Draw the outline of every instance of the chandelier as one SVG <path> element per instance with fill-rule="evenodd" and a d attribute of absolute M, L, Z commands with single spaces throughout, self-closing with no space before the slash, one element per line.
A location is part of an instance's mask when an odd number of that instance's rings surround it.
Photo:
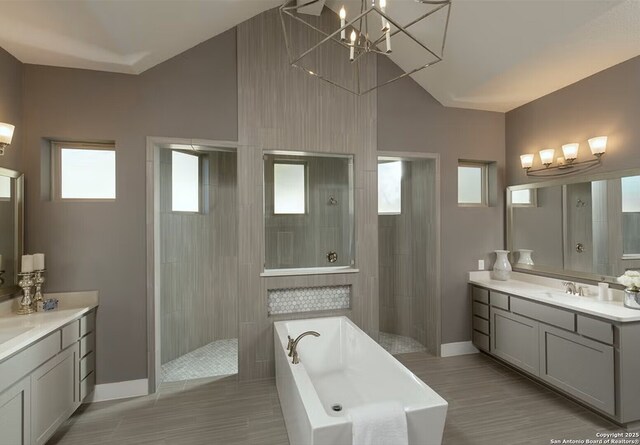
<path fill-rule="evenodd" d="M 308 74 L 357 95 L 363 95 L 383 86 L 436 64 L 442 60 L 451 8 L 451 0 L 390 0 L 389 5 L 386 0 L 347 0 L 341 5 L 335 0 L 286 0 L 279 10 L 288 60 L 291 65 L 302 70 Z M 375 76 L 373 60 L 379 56 L 392 56 L 403 66 L 404 70 L 395 70 L 382 79 Z"/>

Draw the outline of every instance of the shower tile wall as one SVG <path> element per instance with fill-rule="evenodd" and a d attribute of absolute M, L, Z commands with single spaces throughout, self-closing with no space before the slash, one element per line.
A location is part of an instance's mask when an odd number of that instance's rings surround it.
<path fill-rule="evenodd" d="M 209 169 L 203 168 L 202 195 L 209 195 L 208 202 L 202 213 L 171 213 L 171 150 L 161 150 L 161 171 L 160 175 L 161 201 L 160 231 L 161 235 L 161 360 L 163 364 L 216 340 L 238 338 L 237 315 L 237 208 L 236 185 L 236 154 L 225 152 L 210 153 L 201 155 L 208 161 Z"/>
<path fill-rule="evenodd" d="M 435 168 L 434 161 L 421 161 L 403 162 L 402 197 L 402 211 L 400 215 L 382 215 L 378 216 L 379 226 L 380 326 L 379 331 L 414 338 L 433 353 L 437 351 L 436 338 L 433 331 L 437 328 L 436 284 L 435 219 L 435 201 L 434 186 Z"/>

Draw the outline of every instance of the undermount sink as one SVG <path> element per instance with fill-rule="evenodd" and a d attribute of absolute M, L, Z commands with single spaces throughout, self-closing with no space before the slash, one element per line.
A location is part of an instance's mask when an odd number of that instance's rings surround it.
<path fill-rule="evenodd" d="M 4 343 L 28 331 L 32 329 L 31 327 L 25 327 L 23 328 L 0 328 L 0 344 Z"/>
<path fill-rule="evenodd" d="M 542 296 L 548 298 L 563 298 L 570 297 L 582 299 L 589 298 L 586 296 L 584 296 L 569 294 L 565 292 L 561 291 L 545 291 L 538 293 Z"/>

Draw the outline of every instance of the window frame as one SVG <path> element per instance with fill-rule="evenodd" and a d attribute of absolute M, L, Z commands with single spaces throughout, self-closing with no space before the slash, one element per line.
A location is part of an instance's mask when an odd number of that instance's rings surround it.
<path fill-rule="evenodd" d="M 51 141 L 51 155 L 52 159 L 51 166 L 51 195 L 54 201 L 77 202 L 115 202 L 118 196 L 117 175 L 117 160 L 118 158 L 115 143 L 76 142 L 56 141 Z M 114 176 L 115 198 L 62 198 L 62 149 L 89 150 L 98 150 L 113 151 L 115 156 Z"/>
<path fill-rule="evenodd" d="M 510 194 L 509 199 L 510 205 L 515 208 L 529 208 L 538 206 L 537 201 L 537 195 L 538 188 L 531 188 L 527 189 L 521 189 L 524 190 L 528 190 L 530 193 L 530 203 L 514 203 L 512 199 L 512 195 L 513 191 L 509 191 Z M 515 191 L 521 191 L 520 189 Z"/>
<path fill-rule="evenodd" d="M 457 201 L 458 207 L 489 207 L 489 163 L 481 161 L 459 160 L 456 171 L 457 175 L 457 184 L 458 188 L 457 193 Z M 459 200 L 459 189 L 460 167 L 477 168 L 481 168 L 481 203 L 461 203 Z"/>
<path fill-rule="evenodd" d="M 308 162 L 303 160 L 281 159 L 275 158 L 272 163 L 273 185 L 273 207 L 271 210 L 273 216 L 280 216 L 289 217 L 304 216 L 309 214 L 309 189 Z M 304 213 L 284 213 L 276 212 L 275 206 L 276 196 L 276 180 L 275 169 L 277 164 L 294 165 L 299 165 L 303 166 L 304 184 Z"/>
<path fill-rule="evenodd" d="M 171 169 L 172 173 L 170 179 L 171 198 L 169 208 L 169 213 L 192 215 L 205 214 L 205 208 L 206 206 L 204 189 L 205 187 L 205 175 L 209 171 L 205 167 L 205 163 L 202 155 L 196 152 L 187 150 L 177 149 L 170 149 L 171 155 L 173 157 L 173 152 L 177 152 L 196 157 L 198 161 L 198 211 L 189 211 L 173 210 L 173 158 L 171 161 Z"/>

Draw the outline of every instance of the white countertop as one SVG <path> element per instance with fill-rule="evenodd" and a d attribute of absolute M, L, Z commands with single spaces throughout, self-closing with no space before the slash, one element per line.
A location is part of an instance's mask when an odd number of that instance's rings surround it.
<path fill-rule="evenodd" d="M 42 312 L 38 312 L 27 315 L 17 315 L 14 311 L 18 298 L 4 302 L 0 304 L 0 361 L 4 360 L 65 325 L 80 317 L 94 308 L 98 306 L 98 292 L 93 290 L 88 292 L 81 292 L 50 294 L 44 294 L 45 298 L 56 298 L 60 301 L 57 310 Z"/>
<path fill-rule="evenodd" d="M 514 272 L 511 279 L 507 281 L 500 281 L 491 279 L 489 271 L 469 272 L 469 283 L 495 290 L 504 293 L 575 311 L 618 322 L 633 322 L 640 321 L 640 310 L 626 308 L 621 300 L 623 292 L 618 290 L 613 290 L 614 300 L 610 301 L 597 300 L 597 288 L 593 286 L 587 286 L 589 295 L 584 297 L 565 294 L 559 280 Z"/>

